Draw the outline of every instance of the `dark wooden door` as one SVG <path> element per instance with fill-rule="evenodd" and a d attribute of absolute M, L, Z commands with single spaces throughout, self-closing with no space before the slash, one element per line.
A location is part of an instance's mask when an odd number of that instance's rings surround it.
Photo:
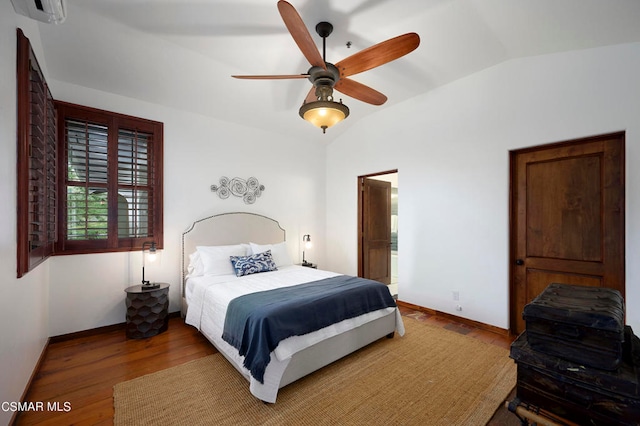
<path fill-rule="evenodd" d="M 391 281 L 391 183 L 389 182 L 366 178 L 361 178 L 361 186 L 360 213 L 361 223 L 359 227 L 361 245 L 359 251 L 361 258 L 359 262 L 359 275 L 365 278 L 376 280 L 388 285 Z"/>
<path fill-rule="evenodd" d="M 613 288 L 625 295 L 624 231 L 624 133 L 612 134 L 511 152 L 511 233 L 510 326 L 513 334 L 524 331 L 523 308 L 551 282 Z"/>

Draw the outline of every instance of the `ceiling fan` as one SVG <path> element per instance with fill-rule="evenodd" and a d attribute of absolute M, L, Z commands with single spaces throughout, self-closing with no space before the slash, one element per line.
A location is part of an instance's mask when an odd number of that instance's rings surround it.
<path fill-rule="evenodd" d="M 321 55 L 304 23 L 295 8 L 285 0 L 279 0 L 277 6 L 285 25 L 303 54 L 312 67 L 306 73 L 289 75 L 233 75 L 232 77 L 242 79 L 309 79 L 313 85 L 305 99 L 299 113 L 302 118 L 323 129 L 323 134 L 330 127 L 348 116 L 350 111 L 345 104 L 333 100 L 333 89 L 349 96 L 372 105 L 383 105 L 388 97 L 374 89 L 354 80 L 349 77 L 395 60 L 413 51 L 419 46 L 420 39 L 417 33 L 409 33 L 392 38 L 372 46 L 333 64 L 326 61 L 326 39 L 333 30 L 332 24 L 323 21 L 316 25 L 316 31 L 323 40 L 323 51 Z"/>

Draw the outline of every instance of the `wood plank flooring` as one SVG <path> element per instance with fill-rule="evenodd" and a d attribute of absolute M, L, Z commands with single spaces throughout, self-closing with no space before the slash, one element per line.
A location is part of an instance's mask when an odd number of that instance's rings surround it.
<path fill-rule="evenodd" d="M 24 412 L 16 416 L 15 425 L 113 425 L 113 386 L 118 383 L 215 353 L 216 349 L 194 328 L 185 324 L 181 318 L 175 317 L 170 319 L 168 331 L 148 339 L 134 340 L 126 339 L 124 328 L 50 344 L 46 352 L 40 369 L 35 376 L 25 400 L 33 402 L 43 402 L 45 410 Z M 512 343 L 510 338 L 428 314 L 401 307 L 402 314 L 506 348 Z M 517 418 L 505 409 L 500 409 L 489 425 L 519 425 Z M 46 410 L 49 403 L 59 407 L 59 411 Z"/>

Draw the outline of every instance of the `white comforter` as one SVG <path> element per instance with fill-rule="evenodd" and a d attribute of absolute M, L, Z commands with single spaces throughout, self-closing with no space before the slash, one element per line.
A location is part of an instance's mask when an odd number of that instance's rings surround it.
<path fill-rule="evenodd" d="M 333 272 L 292 265 L 281 268 L 276 271 L 256 274 L 240 277 L 233 275 L 192 277 L 187 280 L 185 296 L 188 307 L 185 321 L 199 329 L 249 380 L 252 394 L 264 401 L 275 402 L 281 378 L 293 354 L 326 339 L 347 331 L 396 311 L 396 330 L 400 335 L 404 335 L 404 327 L 398 310 L 394 308 L 387 308 L 337 323 L 317 331 L 301 336 L 294 336 L 282 341 L 271 355 L 271 360 L 265 373 L 263 384 L 251 377 L 248 370 L 242 367 L 243 357 L 239 355 L 238 351 L 221 338 L 228 304 L 232 299 L 245 294 L 314 281 L 339 275 Z"/>

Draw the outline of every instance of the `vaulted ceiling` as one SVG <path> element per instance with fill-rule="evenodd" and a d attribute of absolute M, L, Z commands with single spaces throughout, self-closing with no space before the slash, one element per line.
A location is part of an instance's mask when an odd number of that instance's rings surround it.
<path fill-rule="evenodd" d="M 326 61 L 334 63 L 372 45 L 407 32 L 417 32 L 422 42 L 415 51 L 393 62 L 351 77 L 385 94 L 389 99 L 383 106 L 373 106 L 343 95 L 335 95 L 351 108 L 350 118 L 323 133 L 298 117 L 298 110 L 312 84 L 307 80 L 239 80 L 231 78 L 231 74 L 299 74 L 307 72 L 309 65 L 287 31 L 274 0 L 67 0 L 67 20 L 61 25 L 39 24 L 49 78 L 288 135 L 303 140 L 329 142 L 362 118 L 453 81 L 511 59 L 542 54 L 640 41 L 640 1 L 634 0 L 290 0 L 322 51 L 322 40 L 313 30 L 319 21 L 329 21 L 335 26 L 327 42 Z"/>

